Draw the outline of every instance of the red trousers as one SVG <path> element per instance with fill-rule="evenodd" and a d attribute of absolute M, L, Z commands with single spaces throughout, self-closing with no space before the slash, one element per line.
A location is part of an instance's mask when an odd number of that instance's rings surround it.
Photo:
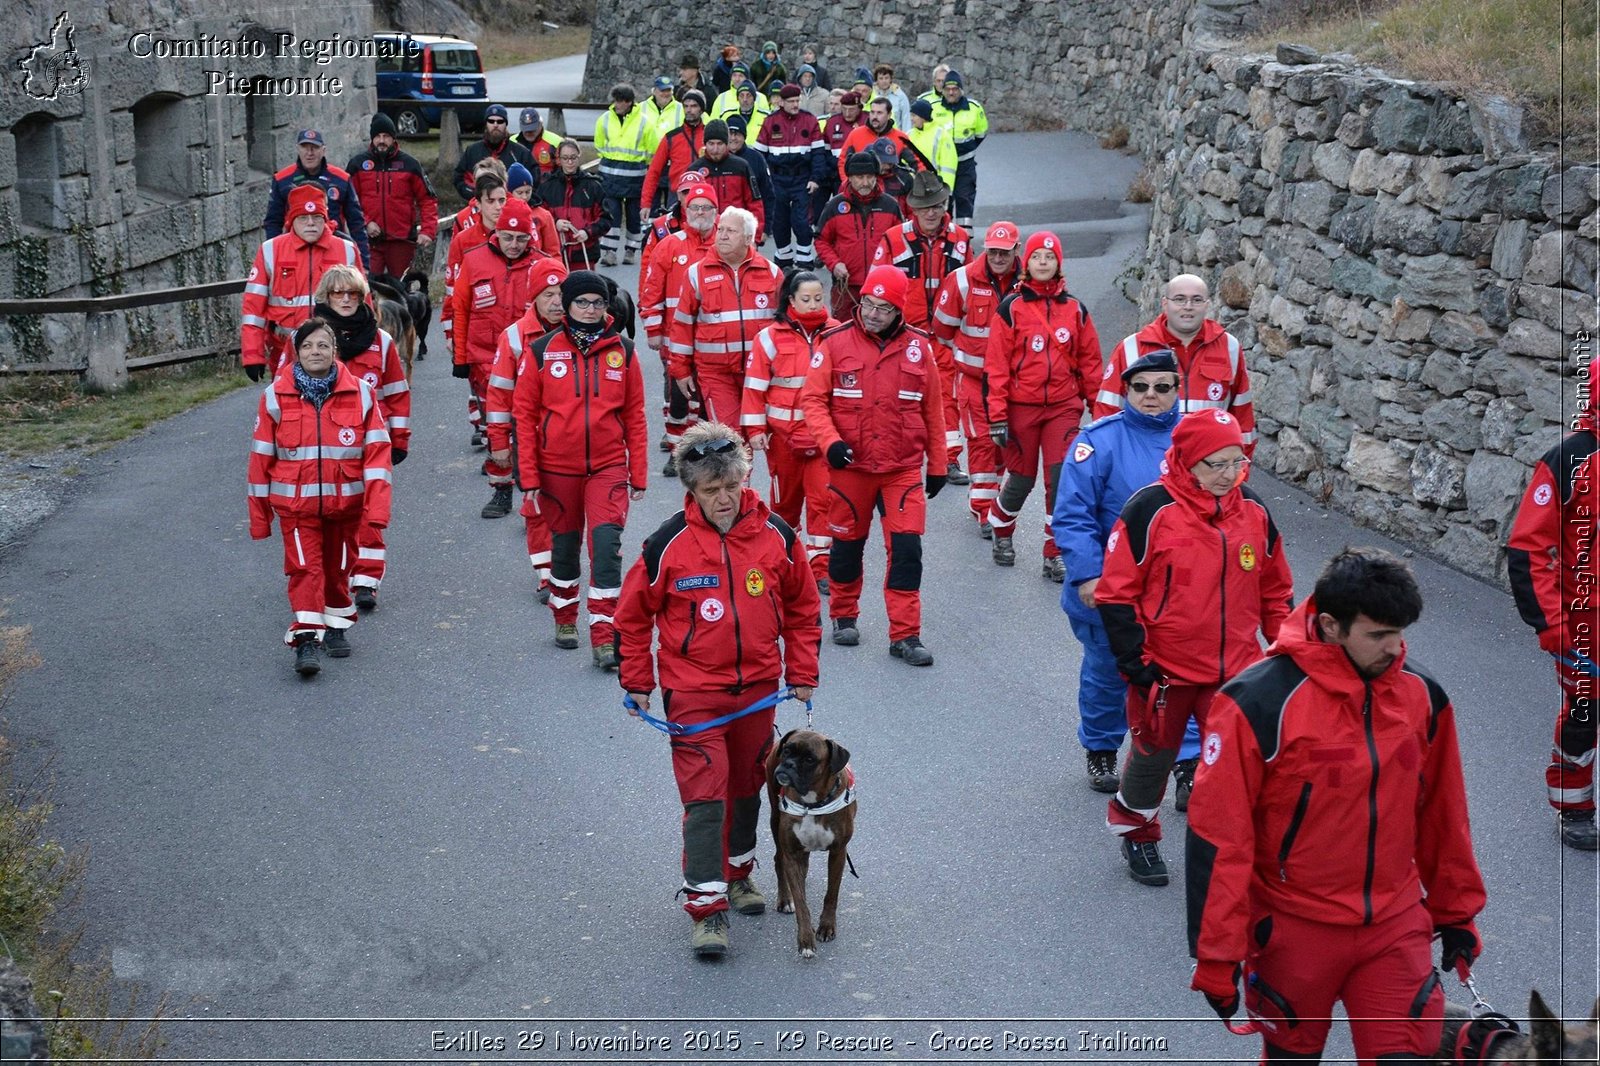
<path fill-rule="evenodd" d="M 737 431 L 740 427 L 743 383 L 743 374 L 741 368 L 699 367 L 695 373 L 695 381 L 701 400 L 703 417 L 711 421 L 719 422 Z"/>
<path fill-rule="evenodd" d="M 370 275 L 389 274 L 396 278 L 402 278 L 406 271 L 410 269 L 417 249 L 417 243 L 410 240 L 381 237 L 370 240 Z"/>
<path fill-rule="evenodd" d="M 814 574 L 818 578 L 827 578 L 832 537 L 828 533 L 828 512 L 830 501 L 828 490 L 830 471 L 824 458 L 814 449 L 796 450 L 780 433 L 769 437 L 767 452 L 771 482 L 769 502 L 774 512 L 797 531 L 801 529 L 802 509 L 804 513 L 804 533 L 801 538 Z"/>
<path fill-rule="evenodd" d="M 957 371 L 952 348 L 947 345 L 935 342 L 935 363 L 939 370 L 942 389 L 948 460 L 950 464 L 958 463 L 963 447 L 959 400 L 961 374 Z"/>
<path fill-rule="evenodd" d="M 1001 455 L 1007 475 L 990 512 L 989 521 L 997 536 L 1012 537 L 1019 514 L 1038 477 L 1041 454 L 1045 470 L 1046 489 L 1043 502 L 1045 511 L 1043 553 L 1045 559 L 1060 556 L 1051 528 L 1057 480 L 1069 444 L 1077 434 L 1082 416 L 1082 403 L 1075 403 L 1068 407 L 1012 404 L 1008 408 L 1008 441 Z"/>
<path fill-rule="evenodd" d="M 355 534 L 356 557 L 351 572 L 351 587 L 379 588 L 386 572 L 386 547 L 384 530 L 362 523 L 357 526 Z"/>
<path fill-rule="evenodd" d="M 285 550 L 284 571 L 288 579 L 288 595 L 293 621 L 285 636 L 285 642 L 291 645 L 298 634 L 313 634 L 319 639 L 326 628 L 348 628 L 355 623 L 356 612 L 350 590 L 351 569 L 355 562 L 357 529 L 361 523 L 358 514 L 342 520 L 279 516 Z"/>
<path fill-rule="evenodd" d="M 765 786 L 764 761 L 774 733 L 775 709 L 750 714 L 718 727 L 671 741 L 673 768 L 683 807 L 682 832 L 685 909 L 696 921 L 716 911 L 727 911 L 727 882 L 748 877 L 754 868 L 761 793 Z M 749 705 L 779 687 L 775 679 L 769 686 L 755 685 L 736 695 L 721 691 L 662 691 L 666 719 L 687 725 L 710 720 Z"/>
<path fill-rule="evenodd" d="M 584 533 L 588 534 L 590 577 L 588 604 L 592 647 L 615 642 L 614 615 L 621 587 L 621 539 L 629 508 L 626 465 L 619 463 L 586 476 L 541 471 L 537 507 L 548 523 L 552 541 L 550 606 L 557 624 L 576 624 L 578 616 L 580 566 L 579 559 Z"/>
<path fill-rule="evenodd" d="M 552 536 L 549 524 L 540 511 L 536 493 L 525 493 L 519 512 L 524 519 L 526 542 L 531 565 L 540 588 L 548 584 L 552 555 Z"/>
<path fill-rule="evenodd" d="M 923 472 L 919 467 L 883 473 L 858 472 L 848 467 L 843 470 L 830 470 L 828 528 L 833 536 L 829 570 L 831 594 L 829 608 L 830 618 L 858 617 L 863 578 L 863 554 L 874 508 L 881 506 L 888 563 L 884 590 L 891 642 L 921 633 L 921 618 L 922 534 L 925 528 L 926 505 Z"/>
<path fill-rule="evenodd" d="M 1159 809 L 1171 770 L 1191 715 L 1204 733 L 1206 714 L 1220 685 L 1198 686 L 1171 684 L 1163 691 L 1158 688 L 1138 689 L 1129 685 L 1126 705 L 1132 742 L 1122 770 L 1120 791 L 1108 802 L 1107 827 L 1114 833 L 1136 842 L 1158 841 L 1162 838 Z"/>
<path fill-rule="evenodd" d="M 490 363 L 470 363 L 467 381 L 469 386 L 468 409 L 468 418 L 472 429 L 475 433 L 483 429 L 483 413 L 485 409 L 484 397 L 486 396 L 489 376 L 492 367 Z M 459 343 L 465 343 L 464 337 Z"/>
<path fill-rule="evenodd" d="M 1395 916 L 1367 925 L 1331 925 L 1309 921 L 1288 912 L 1261 913 L 1253 917 L 1244 1004 L 1251 1017 L 1267 1030 L 1263 1037 L 1270 1048 L 1299 1055 L 1317 1055 L 1326 1043 L 1334 1001 L 1341 1001 L 1350 1020 L 1355 1051 L 1361 1064 L 1372 1064 L 1382 1055 L 1409 1053 L 1431 1063 L 1441 1038 L 1444 995 L 1431 960 L 1431 918 L 1420 901 Z"/>
<path fill-rule="evenodd" d="M 1550 804 L 1559 811 L 1595 810 L 1594 780 L 1597 734 L 1596 711 L 1600 709 L 1600 673 L 1593 659 L 1570 647 L 1554 658 L 1557 679 L 1562 691 L 1561 713 L 1556 723 L 1551 760 L 1545 771 Z"/>
<path fill-rule="evenodd" d="M 958 372 L 957 382 L 960 419 L 959 424 L 966 437 L 968 458 L 968 472 L 971 482 L 969 490 L 969 511 L 979 523 L 989 521 L 991 509 L 998 496 L 1001 466 L 999 452 L 989 435 L 989 424 L 981 377 Z"/>

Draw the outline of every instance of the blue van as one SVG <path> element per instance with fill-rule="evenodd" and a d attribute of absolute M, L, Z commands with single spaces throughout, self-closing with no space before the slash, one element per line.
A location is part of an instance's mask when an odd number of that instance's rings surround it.
<path fill-rule="evenodd" d="M 401 137 L 425 135 L 440 123 L 441 109 L 436 100 L 487 100 L 487 88 L 479 51 L 474 43 L 456 37 L 440 35 L 379 32 L 372 35 L 381 47 L 376 66 L 378 99 L 385 101 L 406 100 L 416 103 L 381 103 L 379 109 L 393 119 Z M 483 108 L 458 108 L 462 130 L 473 131 L 483 128 Z"/>

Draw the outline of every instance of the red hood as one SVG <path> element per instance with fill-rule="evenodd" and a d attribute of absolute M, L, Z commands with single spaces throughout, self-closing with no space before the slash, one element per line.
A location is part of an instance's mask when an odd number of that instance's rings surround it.
<path fill-rule="evenodd" d="M 1202 487 L 1187 467 L 1181 465 L 1174 448 L 1169 446 L 1164 454 L 1159 481 L 1180 504 L 1203 516 L 1219 516 L 1234 513 L 1243 503 L 1242 485 L 1248 480 L 1248 467 L 1237 485 L 1223 497 L 1216 497 Z"/>
<path fill-rule="evenodd" d="M 1316 620 L 1319 613 L 1313 597 L 1308 597 L 1288 615 L 1266 655 L 1287 654 L 1323 689 L 1358 703 L 1364 698 L 1366 684 L 1340 646 L 1321 639 Z M 1403 643 L 1401 653 L 1385 672 L 1373 681 L 1374 685 L 1382 684 L 1386 678 L 1394 678 L 1404 666 L 1406 649 Z"/>

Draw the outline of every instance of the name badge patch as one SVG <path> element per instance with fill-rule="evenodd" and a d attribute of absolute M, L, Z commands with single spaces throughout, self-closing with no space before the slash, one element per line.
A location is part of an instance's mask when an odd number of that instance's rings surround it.
<path fill-rule="evenodd" d="M 678 579 L 674 583 L 675 590 L 680 592 L 689 590 L 720 587 L 720 579 L 718 575 L 697 575 Z"/>

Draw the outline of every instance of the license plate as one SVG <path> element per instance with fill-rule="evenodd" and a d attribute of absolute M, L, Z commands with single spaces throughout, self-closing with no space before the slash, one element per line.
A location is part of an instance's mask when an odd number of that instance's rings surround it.
<path fill-rule="evenodd" d="M 464 96 L 473 94 L 473 87 L 469 85 L 456 85 L 451 87 L 451 92 L 456 95 L 462 95 Z"/>

